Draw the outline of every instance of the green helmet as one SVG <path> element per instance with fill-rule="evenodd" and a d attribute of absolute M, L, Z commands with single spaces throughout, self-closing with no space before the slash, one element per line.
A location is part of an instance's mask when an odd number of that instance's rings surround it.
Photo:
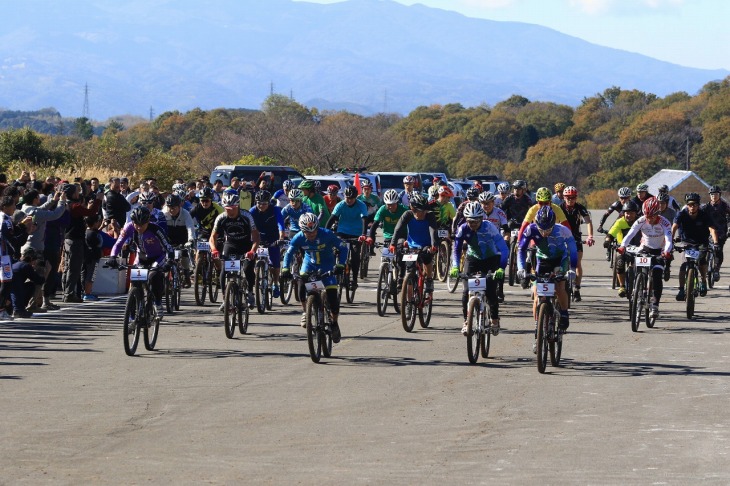
<path fill-rule="evenodd" d="M 547 202 L 551 201 L 551 197 L 552 195 L 550 191 L 547 187 L 541 187 L 537 190 L 536 195 L 536 200 L 539 202 Z"/>
<path fill-rule="evenodd" d="M 314 190 L 315 186 L 314 187 L 314 182 L 310 180 L 304 180 L 299 183 L 298 188 L 299 189 L 301 189 Z"/>

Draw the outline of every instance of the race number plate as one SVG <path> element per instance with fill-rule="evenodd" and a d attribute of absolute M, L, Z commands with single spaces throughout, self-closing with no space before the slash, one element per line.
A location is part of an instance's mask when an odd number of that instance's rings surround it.
<path fill-rule="evenodd" d="M 267 257 L 268 259 L 269 253 L 269 249 L 267 248 L 263 248 L 259 247 L 257 250 L 257 254 L 262 257 Z"/>
<path fill-rule="evenodd" d="M 316 291 L 325 289 L 325 287 L 322 281 L 318 280 L 319 281 L 309 282 L 305 283 L 305 287 L 307 291 Z"/>
<path fill-rule="evenodd" d="M 552 297 L 555 293 L 555 284 L 551 282 L 541 282 L 536 284 L 536 289 L 538 297 L 539 296 Z"/>
<path fill-rule="evenodd" d="M 448 230 L 447 230 L 442 229 L 438 230 L 438 237 L 441 238 L 446 238 L 450 235 L 449 234 Z"/>
<path fill-rule="evenodd" d="M 130 270 L 130 281 L 135 281 L 135 282 L 139 281 L 143 282 L 148 280 L 148 269 L 140 268 L 135 268 Z"/>
<path fill-rule="evenodd" d="M 486 286 L 486 279 L 484 278 L 478 277 L 480 278 L 469 278 L 468 281 L 468 290 L 470 291 L 485 290 Z"/>
<path fill-rule="evenodd" d="M 175 259 L 178 260 L 180 259 L 181 255 L 181 250 L 176 249 L 174 252 Z"/>
<path fill-rule="evenodd" d="M 382 249 L 382 257 L 384 258 L 391 259 L 395 256 L 394 255 L 387 246 Z"/>
<path fill-rule="evenodd" d="M 224 263 L 224 271 L 227 272 L 239 272 L 241 267 L 241 264 L 240 260 L 226 260 Z"/>
<path fill-rule="evenodd" d="M 408 262 L 413 262 L 417 260 L 418 255 L 416 254 L 407 254 L 403 256 L 403 261 Z"/>
<path fill-rule="evenodd" d="M 638 267 L 649 267 L 651 264 L 651 257 L 649 256 L 641 255 L 635 257 L 635 266 Z"/>
<path fill-rule="evenodd" d="M 686 249 L 685 252 L 685 257 L 688 258 L 698 260 L 700 256 L 700 254 L 699 250 L 695 249 Z"/>
<path fill-rule="evenodd" d="M 197 244 L 197 250 L 200 251 L 210 251 L 210 246 L 209 242 L 205 241 L 198 241 Z"/>

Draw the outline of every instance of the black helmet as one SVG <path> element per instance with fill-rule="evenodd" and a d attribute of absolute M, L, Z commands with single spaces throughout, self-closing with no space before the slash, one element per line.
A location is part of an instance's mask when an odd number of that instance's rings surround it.
<path fill-rule="evenodd" d="M 623 212 L 631 211 L 634 212 L 638 212 L 639 209 L 637 203 L 632 200 L 630 200 L 623 204 L 622 209 Z"/>
<path fill-rule="evenodd" d="M 664 184 L 664 185 L 659 186 L 658 191 L 660 193 L 667 193 L 669 190 L 668 185 Z"/>
<path fill-rule="evenodd" d="M 353 198 L 358 196 L 358 193 L 355 187 L 351 186 L 350 186 L 345 189 L 344 194 L 345 198 Z"/>
<path fill-rule="evenodd" d="M 698 193 L 692 192 L 691 193 L 687 193 L 685 196 L 685 201 L 688 202 L 695 202 L 699 203 L 700 201 L 700 196 Z"/>
<path fill-rule="evenodd" d="M 149 222 L 151 215 L 149 209 L 145 206 L 139 206 L 132 211 L 130 216 L 131 222 L 141 225 Z"/>
<path fill-rule="evenodd" d="M 181 199 L 178 195 L 174 194 L 169 194 L 171 195 L 168 195 L 165 202 L 168 207 L 177 207 L 181 205 Z"/>
<path fill-rule="evenodd" d="M 715 185 L 712 185 L 709 190 L 709 194 L 718 193 L 718 194 L 722 192 L 719 186 Z"/>
<path fill-rule="evenodd" d="M 480 192 L 478 188 L 474 187 L 470 187 L 466 192 L 467 199 L 472 200 L 476 200 L 479 196 Z"/>
<path fill-rule="evenodd" d="M 271 198 L 271 194 L 269 191 L 265 190 L 261 190 L 256 193 L 255 197 L 255 201 L 256 203 L 265 202 L 270 202 Z"/>
<path fill-rule="evenodd" d="M 513 188 L 518 189 L 526 189 L 527 187 L 527 183 L 523 180 L 515 180 L 513 184 L 512 185 Z"/>
<path fill-rule="evenodd" d="M 208 187 L 204 187 L 199 191 L 198 196 L 201 199 L 212 199 L 213 197 L 213 191 L 212 189 Z"/>
<path fill-rule="evenodd" d="M 423 195 L 417 193 L 410 196 L 410 204 L 411 208 L 416 209 L 423 210 L 427 209 L 428 203 L 426 199 Z"/>

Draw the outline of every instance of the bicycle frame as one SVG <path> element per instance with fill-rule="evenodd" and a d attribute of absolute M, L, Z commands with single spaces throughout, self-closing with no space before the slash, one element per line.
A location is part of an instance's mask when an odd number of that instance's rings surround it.
<path fill-rule="evenodd" d="M 552 273 L 527 276 L 530 280 L 534 281 L 537 299 L 536 331 L 537 353 L 537 367 L 539 373 L 544 373 L 546 369 L 548 352 L 553 367 L 559 366 L 562 350 L 563 338 L 565 331 L 560 329 L 558 325 L 560 317 L 560 305 L 557 298 L 557 282 L 568 280 L 565 275 Z"/>

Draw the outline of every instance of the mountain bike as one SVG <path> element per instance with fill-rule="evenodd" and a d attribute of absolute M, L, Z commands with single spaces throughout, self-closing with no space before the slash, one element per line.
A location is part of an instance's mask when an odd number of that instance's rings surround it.
<path fill-rule="evenodd" d="M 255 305 L 259 314 L 263 314 L 267 310 L 271 310 L 273 306 L 273 293 L 272 280 L 270 272 L 269 248 L 259 246 L 256 253 L 254 265 L 255 279 L 254 291 L 255 297 Z"/>
<path fill-rule="evenodd" d="M 352 281 L 351 269 L 352 265 L 351 260 L 351 256 L 356 247 L 355 243 L 358 242 L 358 238 L 341 238 L 348 246 L 348 254 L 345 266 L 344 272 L 337 276 L 338 288 L 338 300 L 341 300 L 342 293 L 344 291 L 347 303 L 351 304 L 353 303 L 356 290 Z"/>
<path fill-rule="evenodd" d="M 686 314 L 688 319 L 692 319 L 694 315 L 695 305 L 696 299 L 699 295 L 700 277 L 701 279 L 699 264 L 701 252 L 706 250 L 705 246 L 689 244 L 676 244 L 673 248 L 677 251 L 684 254 L 685 263 L 683 264 L 685 277 L 684 290 L 685 288 Z"/>
<path fill-rule="evenodd" d="M 510 235 L 510 239 L 509 250 L 510 248 L 508 267 L 508 282 L 510 286 L 514 286 L 517 281 L 517 274 L 518 270 L 517 261 L 518 229 L 511 229 Z"/>
<path fill-rule="evenodd" d="M 547 358 L 549 353 L 551 364 L 555 367 L 559 366 L 562 352 L 564 331 L 559 328 L 560 316 L 560 305 L 556 296 L 556 286 L 558 282 L 567 280 L 566 276 L 560 273 L 552 272 L 538 275 L 530 274 L 525 278 L 535 282 L 536 292 L 538 300 L 536 327 L 537 359 L 537 368 L 539 373 L 544 373 L 547 365 Z"/>
<path fill-rule="evenodd" d="M 222 262 L 223 266 L 222 270 L 225 276 L 224 305 L 224 329 L 227 338 L 232 339 L 234 335 L 235 328 L 238 326 L 240 334 L 246 334 L 249 321 L 249 309 L 247 300 L 248 290 L 248 285 L 245 273 L 246 269 L 251 262 L 247 259 L 234 255 L 229 255 L 228 259 Z"/>
<path fill-rule="evenodd" d="M 171 313 L 176 310 L 179 311 L 180 306 L 182 286 L 180 280 L 180 259 L 182 254 L 180 249 L 174 249 L 175 257 L 173 261 L 169 262 L 169 269 L 165 275 L 165 281 L 164 294 L 167 313 Z"/>
<path fill-rule="evenodd" d="M 416 248 L 404 249 L 402 257 L 407 266 L 406 274 L 401 291 L 401 308 L 400 310 L 402 325 L 406 332 L 412 332 L 415 324 L 416 315 L 418 315 L 419 323 L 422 328 L 428 327 L 432 315 L 433 293 L 424 291 L 426 274 L 425 273 L 425 265 L 418 260 L 419 253 L 427 250 Z"/>
<path fill-rule="evenodd" d="M 210 244 L 205 240 L 197 240 L 196 246 L 197 250 L 197 262 L 195 267 L 194 280 L 194 292 L 196 304 L 202 307 L 205 303 L 207 293 L 211 303 L 216 303 L 219 291 L 219 282 L 218 271 L 210 253 Z"/>
<path fill-rule="evenodd" d="M 400 307 L 398 304 L 398 289 L 397 284 L 399 268 L 396 262 L 396 255 L 391 252 L 388 246 L 382 243 L 375 243 L 375 247 L 382 249 L 376 300 L 378 313 L 381 317 L 385 316 L 389 299 L 392 299 L 393 308 L 396 313 L 400 313 Z"/>
<path fill-rule="evenodd" d="M 332 316 L 326 294 L 326 288 L 322 280 L 331 275 L 331 271 L 322 273 L 318 270 L 309 274 L 305 284 L 306 294 L 305 299 L 307 342 L 311 360 L 315 363 L 319 363 L 321 356 L 330 357 L 332 352 L 332 339 L 331 332 Z M 301 279 L 301 275 L 294 275 L 295 280 Z"/>
<path fill-rule="evenodd" d="M 294 289 L 291 280 L 287 279 L 280 279 L 280 300 L 283 305 L 287 305 L 290 301 Z M 301 260 L 300 255 L 295 255 L 294 261 L 292 263 L 292 274 L 300 272 L 299 271 Z M 284 255 L 288 250 L 290 240 L 280 240 L 282 260 Z M 296 256 L 299 256 L 298 263 Z M 295 264 L 297 265 L 295 269 Z"/>
<path fill-rule="evenodd" d="M 435 257 L 435 267 L 438 280 L 442 282 L 446 281 L 451 264 L 451 250 L 452 242 L 449 229 L 442 228 L 437 231 L 440 242 Z"/>
<path fill-rule="evenodd" d="M 483 358 L 487 358 L 489 352 L 491 335 L 494 333 L 490 323 L 492 318 L 490 308 L 486 296 L 486 283 L 493 278 L 493 271 L 486 274 L 471 275 L 461 274 L 467 286 L 469 293 L 469 300 L 467 306 L 468 329 L 467 336 L 467 355 L 470 363 L 475 364 L 478 360 L 480 352 Z"/>
<path fill-rule="evenodd" d="M 370 253 L 370 246 L 366 241 L 362 241 L 360 245 L 360 271 L 359 275 L 361 279 L 367 278 L 369 269 Z"/>
<path fill-rule="evenodd" d="M 638 332 L 642 318 L 648 328 L 653 328 L 655 323 L 655 318 L 650 316 L 650 307 L 649 303 L 653 290 L 653 285 L 651 275 L 652 269 L 659 264 L 663 267 L 659 257 L 650 254 L 641 248 L 633 246 L 626 246 L 626 254 L 632 256 L 634 261 L 634 274 L 635 274 L 630 303 L 630 312 L 631 328 L 633 332 Z"/>
<path fill-rule="evenodd" d="M 129 356 L 135 355 L 140 336 L 141 329 L 144 335 L 144 345 L 147 350 L 154 350 L 158 336 L 161 319 L 154 304 L 154 297 L 149 285 L 149 277 L 150 269 L 137 265 L 119 265 L 118 270 L 125 271 L 129 268 L 130 286 L 126 300 L 123 323 L 123 338 L 125 353 Z M 156 262 L 152 267 L 157 267 Z"/>

